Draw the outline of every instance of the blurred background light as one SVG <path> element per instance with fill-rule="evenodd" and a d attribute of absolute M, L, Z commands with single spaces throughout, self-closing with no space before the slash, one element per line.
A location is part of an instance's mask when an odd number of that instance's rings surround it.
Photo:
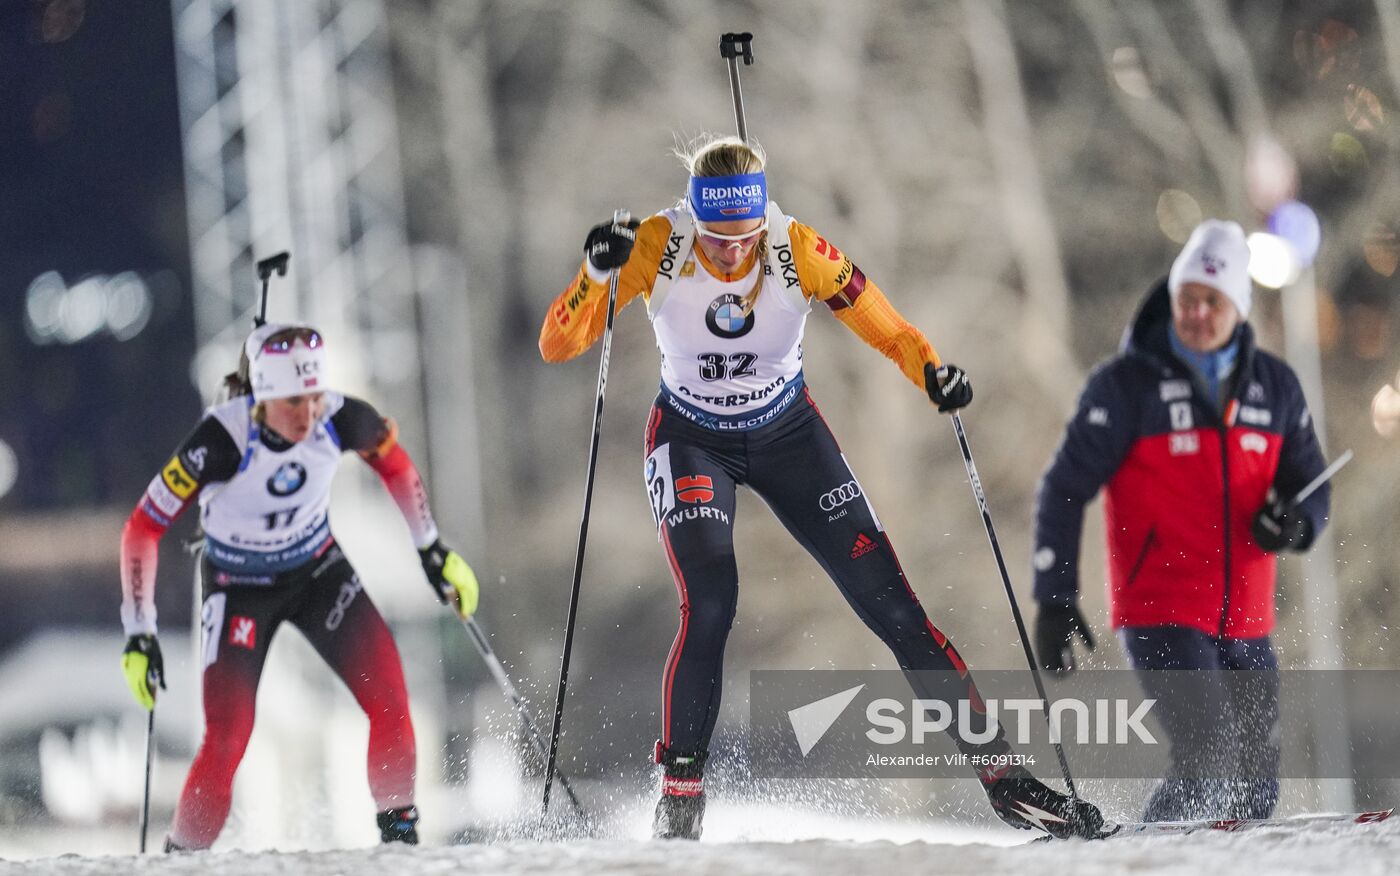
<path fill-rule="evenodd" d="M 1150 82 L 1143 68 L 1139 51 L 1136 47 L 1124 46 L 1115 49 L 1112 53 L 1110 67 L 1113 79 L 1117 86 L 1129 95 L 1136 98 L 1145 99 L 1151 96 L 1152 90 Z"/>
<path fill-rule="evenodd" d="M 153 299 L 147 283 L 136 273 L 128 271 L 113 275 L 91 275 L 69 287 L 57 271 L 47 271 L 35 278 L 27 289 L 25 310 L 26 332 L 35 344 L 75 344 L 104 331 L 122 342 L 136 337 L 149 321 L 152 311 Z"/>
<path fill-rule="evenodd" d="M 55 43 L 62 42 L 72 37 L 80 27 L 86 14 L 86 0 L 49 0 L 44 8 L 40 26 L 41 40 L 46 43 Z"/>
<path fill-rule="evenodd" d="M 18 458 L 12 448 L 4 441 L 0 439 L 0 498 L 2 498 L 12 489 L 18 478 Z"/>
<path fill-rule="evenodd" d="M 1371 89 L 1353 83 L 1348 85 L 1344 101 L 1345 114 L 1353 129 L 1360 132 L 1376 130 L 1384 124 L 1384 110 L 1378 97 Z"/>
<path fill-rule="evenodd" d="M 1328 158 L 1333 172 L 1342 177 L 1350 177 L 1369 168 L 1369 157 L 1365 148 L 1354 136 L 1343 132 L 1333 134 Z"/>
<path fill-rule="evenodd" d="M 1375 272 L 1385 277 L 1392 277 L 1400 263 L 1400 242 L 1394 229 L 1386 223 L 1376 223 L 1369 228 L 1363 242 L 1363 252 L 1366 263 Z"/>
<path fill-rule="evenodd" d="M 1167 189 L 1159 196 L 1156 207 L 1156 216 L 1160 230 L 1169 239 L 1178 244 L 1184 244 L 1192 231 L 1202 220 L 1203 214 L 1199 203 L 1187 192 L 1177 189 Z"/>
<path fill-rule="evenodd" d="M 1325 22 L 1315 31 L 1297 31 L 1294 37 L 1294 56 L 1299 65 L 1317 80 L 1323 80 L 1339 70 L 1346 71 L 1356 68 L 1357 62 L 1353 47 L 1359 35 L 1352 27 L 1338 20 L 1332 19 Z"/>
<path fill-rule="evenodd" d="M 1251 141 L 1246 157 L 1245 178 L 1247 195 L 1252 205 L 1264 214 L 1270 213 L 1280 204 L 1296 196 L 1298 181 L 1298 171 L 1296 162 L 1290 153 L 1274 138 L 1267 136 L 1258 136 Z"/>
<path fill-rule="evenodd" d="M 1319 250 L 1321 241 L 1321 230 L 1319 221 L 1314 211 L 1304 203 L 1297 201 L 1288 201 L 1279 205 L 1269 216 L 1267 226 L 1270 232 L 1288 241 L 1293 247 L 1301 266 L 1307 266 L 1312 264 Z"/>
<path fill-rule="evenodd" d="M 114 275 L 106 285 L 106 328 L 118 341 L 125 341 L 135 337 L 148 324 L 152 310 L 152 297 L 145 282 L 134 272 L 126 271 Z"/>
<path fill-rule="evenodd" d="M 1384 438 L 1393 437 L 1400 428 L 1400 393 L 1393 384 L 1387 384 L 1382 386 L 1372 399 L 1371 408 L 1372 421 L 1375 431 Z"/>
<path fill-rule="evenodd" d="M 1266 288 L 1279 289 L 1292 283 L 1298 278 L 1301 266 L 1298 256 L 1291 243 L 1274 234 L 1259 231 L 1249 235 L 1247 240 L 1250 251 L 1249 273 L 1256 283 Z"/>

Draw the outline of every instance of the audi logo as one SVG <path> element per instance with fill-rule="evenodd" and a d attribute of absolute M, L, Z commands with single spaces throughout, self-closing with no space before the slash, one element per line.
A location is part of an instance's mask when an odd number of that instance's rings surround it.
<path fill-rule="evenodd" d="M 825 511 L 830 511 L 860 496 L 861 492 L 860 486 L 854 479 L 822 495 L 819 500 L 819 507 Z"/>

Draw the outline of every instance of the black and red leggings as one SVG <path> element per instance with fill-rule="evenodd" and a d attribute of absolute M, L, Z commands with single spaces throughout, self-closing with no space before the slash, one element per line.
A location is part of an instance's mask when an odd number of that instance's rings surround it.
<path fill-rule="evenodd" d="M 737 485 L 747 485 L 763 499 L 786 528 L 827 572 L 860 618 L 891 649 L 901 669 L 953 671 L 942 675 L 909 675 L 919 695 L 953 702 L 965 696 L 980 704 L 967 668 L 950 641 L 932 624 L 909 585 L 880 522 L 818 409 L 804 390 L 804 397 L 770 424 L 749 431 L 718 432 L 694 424 L 658 400 L 651 413 L 645 433 L 647 487 L 659 533 L 680 600 L 680 626 L 663 675 L 662 745 L 678 753 L 707 751 L 719 708 L 723 651 L 735 615 L 738 587 L 733 535 Z"/>
<path fill-rule="evenodd" d="M 413 803 L 416 752 L 406 688 L 398 652 L 386 625 L 339 546 L 333 540 L 316 559 L 280 577 L 274 586 L 219 586 L 219 572 L 206 563 L 203 614 L 203 703 L 206 727 L 204 738 L 189 772 L 173 821 L 170 840 L 184 849 L 209 848 L 222 829 L 230 809 L 233 778 L 253 730 L 257 688 L 272 637 L 283 620 L 296 626 L 346 686 L 369 718 L 368 771 L 370 790 L 378 811 Z"/>

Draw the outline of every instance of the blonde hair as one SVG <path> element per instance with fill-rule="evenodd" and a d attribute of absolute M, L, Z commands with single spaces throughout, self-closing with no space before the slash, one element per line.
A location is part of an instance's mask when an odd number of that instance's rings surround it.
<path fill-rule="evenodd" d="M 702 135 L 684 146 L 677 145 L 674 152 L 692 176 L 705 177 L 742 175 L 764 171 L 767 155 L 759 144 L 742 140 L 735 136 Z M 741 310 L 745 316 L 751 313 L 762 290 L 765 277 L 763 267 L 767 259 L 769 247 L 766 229 L 755 249 L 759 268 L 753 287 L 742 299 Z"/>

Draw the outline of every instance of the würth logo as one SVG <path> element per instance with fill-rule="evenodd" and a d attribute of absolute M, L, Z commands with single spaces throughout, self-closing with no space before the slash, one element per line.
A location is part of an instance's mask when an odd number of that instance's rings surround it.
<path fill-rule="evenodd" d="M 230 620 L 229 645 L 237 646 L 252 650 L 256 648 L 256 623 L 253 618 L 241 616 L 235 616 Z"/>
<path fill-rule="evenodd" d="M 851 559 L 857 559 L 876 549 L 877 544 L 863 533 L 859 533 L 853 545 L 850 555 Z"/>
<path fill-rule="evenodd" d="M 841 261 L 842 257 L 841 253 L 835 246 L 830 244 L 823 238 L 819 237 L 815 246 L 815 250 L 818 255 L 825 255 L 830 261 Z"/>
<path fill-rule="evenodd" d="M 714 499 L 713 482 L 709 476 L 698 476 L 678 477 L 675 483 L 678 497 L 683 501 L 691 504 L 708 502 Z"/>

